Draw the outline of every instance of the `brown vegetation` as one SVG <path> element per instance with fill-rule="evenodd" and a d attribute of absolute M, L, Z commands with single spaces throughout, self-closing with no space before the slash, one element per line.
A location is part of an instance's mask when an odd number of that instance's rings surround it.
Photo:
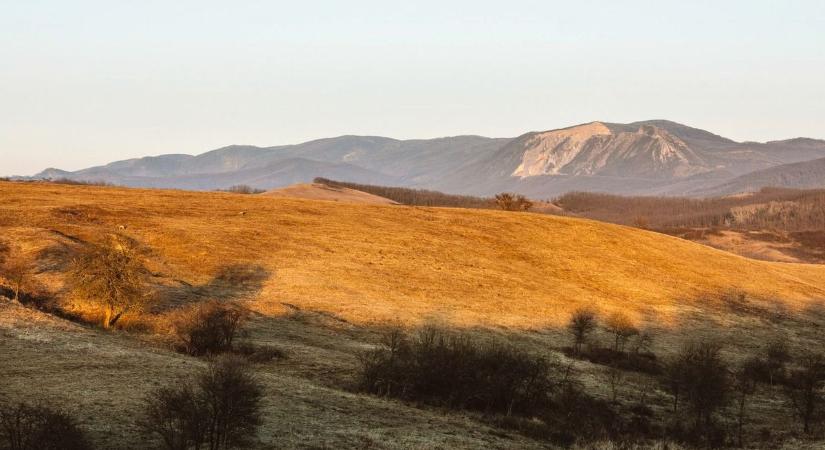
<path fill-rule="evenodd" d="M 103 328 L 111 328 L 126 314 L 143 309 L 150 297 L 148 292 L 147 273 L 135 242 L 124 236 L 112 235 L 107 242 L 100 244 L 87 244 L 72 261 L 68 274 L 69 283 L 75 295 L 98 305 L 103 311 L 101 324 Z"/>
<path fill-rule="evenodd" d="M 215 355 L 233 350 L 233 344 L 240 331 L 248 315 L 235 304 L 224 304 L 214 300 L 198 304 L 187 310 L 178 313 L 174 321 L 174 329 L 180 351 L 195 356 Z"/>
<path fill-rule="evenodd" d="M 261 189 L 254 188 L 250 186 L 246 185 L 234 185 L 226 189 L 222 189 L 218 191 L 240 194 L 259 194 L 265 192 L 265 190 Z"/>
<path fill-rule="evenodd" d="M 495 201 L 498 208 L 505 211 L 528 211 L 533 207 L 533 203 L 523 195 L 520 194 L 506 193 L 500 193 L 495 195 Z"/>

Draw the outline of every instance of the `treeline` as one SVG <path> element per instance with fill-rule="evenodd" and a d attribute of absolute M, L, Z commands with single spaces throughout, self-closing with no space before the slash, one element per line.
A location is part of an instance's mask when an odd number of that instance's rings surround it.
<path fill-rule="evenodd" d="M 801 190 L 778 188 L 764 188 L 758 192 L 746 195 L 700 199 L 677 197 L 629 197 L 597 193 L 575 192 L 566 194 L 556 199 L 554 203 L 571 213 L 598 220 L 648 228 L 711 227 L 729 227 L 743 229 L 779 229 L 787 231 L 798 231 L 819 230 L 825 228 L 825 190 Z"/>
<path fill-rule="evenodd" d="M 490 209 L 498 208 L 494 199 L 470 196 L 445 194 L 441 192 L 428 190 L 362 184 L 338 181 L 315 177 L 314 182 L 332 187 L 348 188 L 368 193 L 389 199 L 404 205 L 438 207 L 448 207 Z"/>

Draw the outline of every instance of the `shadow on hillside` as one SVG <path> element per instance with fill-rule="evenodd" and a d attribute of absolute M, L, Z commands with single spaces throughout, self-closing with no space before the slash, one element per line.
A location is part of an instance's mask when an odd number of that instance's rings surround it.
<path fill-rule="evenodd" d="M 164 312 L 172 309 L 207 300 L 230 301 L 252 296 L 260 292 L 266 282 L 272 275 L 270 271 L 258 264 L 238 263 L 219 267 L 211 281 L 201 285 L 191 285 L 183 281 L 178 280 L 178 286 L 161 286 L 156 289 L 153 312 Z"/>

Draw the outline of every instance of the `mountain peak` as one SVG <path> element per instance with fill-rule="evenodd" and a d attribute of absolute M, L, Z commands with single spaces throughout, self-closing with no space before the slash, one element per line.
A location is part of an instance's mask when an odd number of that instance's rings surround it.
<path fill-rule="evenodd" d="M 683 177 L 710 170 L 705 161 L 682 140 L 665 129 L 650 123 L 639 123 L 635 125 L 608 125 L 601 122 L 592 122 L 587 124 L 535 134 L 525 141 L 521 163 L 511 175 L 524 178 L 540 175 L 588 175 L 625 176 L 655 178 Z"/>

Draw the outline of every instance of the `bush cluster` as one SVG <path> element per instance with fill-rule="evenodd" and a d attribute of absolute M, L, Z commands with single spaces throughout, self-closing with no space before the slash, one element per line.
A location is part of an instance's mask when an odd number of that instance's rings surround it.
<path fill-rule="evenodd" d="M 411 336 L 398 329 L 386 334 L 382 347 L 362 355 L 361 387 L 371 393 L 427 403 L 451 408 L 468 409 L 498 413 L 527 415 L 543 410 L 550 402 L 550 397 L 556 388 L 553 378 L 556 368 L 554 363 L 544 358 L 532 355 L 505 344 L 497 343 L 481 343 L 465 336 L 427 326 Z"/>
<path fill-rule="evenodd" d="M 23 402 L 15 404 L 0 403 L 0 449 L 17 450 L 86 450 L 91 448 L 85 434 L 72 416 L 67 413 L 42 404 L 31 404 Z"/>

